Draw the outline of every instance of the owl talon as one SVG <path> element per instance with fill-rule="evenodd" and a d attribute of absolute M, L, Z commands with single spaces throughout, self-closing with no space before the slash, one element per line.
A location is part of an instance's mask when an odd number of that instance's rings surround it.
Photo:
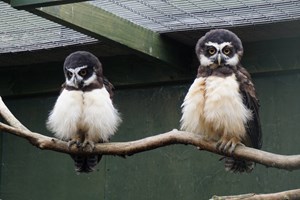
<path fill-rule="evenodd" d="M 74 145 L 76 145 L 77 148 L 80 148 L 81 146 L 81 142 L 79 140 L 75 139 L 70 139 L 70 141 L 68 143 L 68 147 L 70 148 Z"/>
<path fill-rule="evenodd" d="M 224 152 L 225 152 L 225 149 L 224 149 L 227 143 L 226 142 L 222 140 L 222 141 L 217 142 L 216 147 L 219 151 Z"/>
<path fill-rule="evenodd" d="M 216 148 L 220 151 L 224 153 L 234 154 L 233 153 L 237 145 L 243 145 L 242 143 L 237 140 L 237 138 L 232 138 L 229 140 L 227 140 L 223 138 L 221 140 L 217 142 Z"/>
<path fill-rule="evenodd" d="M 85 140 L 82 145 L 82 148 L 90 152 L 92 152 L 93 151 L 95 147 L 95 143 L 91 141 L 87 140 Z"/>
<path fill-rule="evenodd" d="M 229 153 L 232 154 L 236 146 L 236 143 L 235 143 L 231 140 L 227 142 L 224 147 L 224 151 Z"/>

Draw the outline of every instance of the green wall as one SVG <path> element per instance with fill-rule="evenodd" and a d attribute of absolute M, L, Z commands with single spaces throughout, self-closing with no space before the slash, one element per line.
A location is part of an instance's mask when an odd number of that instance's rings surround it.
<path fill-rule="evenodd" d="M 104 156 L 94 173 L 77 175 L 74 171 L 73 162 L 68 155 L 49 151 L 43 151 L 38 149 L 25 140 L 7 133 L 0 133 L 0 200 L 38 200 L 42 199 L 53 200 L 67 199 L 78 200 L 86 199 L 93 200 L 145 200 L 149 199 L 164 200 L 168 199 L 181 200 L 207 199 L 214 195 L 223 195 L 249 193 L 268 193 L 297 188 L 300 184 L 300 171 L 288 171 L 269 168 L 259 165 L 255 169 L 251 174 L 232 174 L 225 171 L 219 156 L 208 152 L 197 150 L 194 146 L 174 145 L 134 155 L 125 159 L 115 156 Z M 196 72 L 196 69 L 189 68 L 185 71 L 178 71 L 133 57 L 123 57 L 118 59 L 104 60 L 104 71 L 109 79 L 118 86 L 115 92 L 114 102 L 122 114 L 123 122 L 117 134 L 113 137 L 111 141 L 128 141 L 143 138 L 168 131 L 179 127 L 180 111 L 180 106 Z M 263 150 L 283 154 L 296 154 L 300 152 L 299 140 L 300 120 L 300 53 L 299 48 L 300 38 L 292 38 L 272 41 L 267 41 L 245 44 L 245 55 L 243 61 L 247 69 L 252 72 L 254 81 L 261 102 L 261 116 L 263 132 Z M 6 69 L 0 73 L 0 94 L 5 96 L 4 101 L 15 115 L 31 130 L 51 135 L 45 128 L 45 121 L 58 95 L 57 91 L 62 81 L 62 64 L 53 65 L 50 63 L 42 68 L 38 66 L 31 66 Z M 18 96 L 25 94 L 31 94 L 26 96 Z"/>
<path fill-rule="evenodd" d="M 222 162 L 217 160 L 221 157 L 205 151 L 198 151 L 194 146 L 174 145 L 134 155 L 125 159 L 115 156 L 104 156 L 96 171 L 87 175 L 85 174 L 78 175 L 74 172 L 72 160 L 67 155 L 49 151 L 42 151 L 32 146 L 23 139 L 4 133 L 3 137 L 0 199 L 6 200 L 71 199 L 75 200 L 88 199 L 132 200 L 137 199 L 186 199 L 207 199 L 215 194 L 221 195 L 249 193 L 264 193 L 281 191 L 299 187 L 300 179 L 300 171 L 290 171 L 279 170 L 258 165 L 251 174 L 234 174 L 225 172 Z M 300 80 L 300 70 L 282 72 L 254 74 L 254 79 L 261 102 L 261 117 L 263 129 L 263 150 L 284 154 L 296 154 L 300 152 L 299 140 L 300 98 L 299 90 Z M 115 92 L 115 103 L 122 114 L 123 122 L 117 134 L 113 137 L 112 141 L 126 141 L 138 139 L 178 128 L 180 116 L 180 106 L 190 84 L 167 85 L 128 89 L 120 89 Z M 6 103 L 14 114 L 29 128 L 34 131 L 49 134 L 45 129 L 45 121 L 48 113 L 55 101 L 57 95 L 7 99 Z"/>

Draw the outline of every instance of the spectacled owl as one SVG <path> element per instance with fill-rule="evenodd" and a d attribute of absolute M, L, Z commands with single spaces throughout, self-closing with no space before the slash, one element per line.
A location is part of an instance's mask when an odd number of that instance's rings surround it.
<path fill-rule="evenodd" d="M 261 135 L 261 127 L 259 115 L 259 102 L 250 75 L 241 64 L 241 59 L 243 55 L 243 48 L 241 40 L 231 31 L 223 29 L 216 29 L 208 32 L 202 37 L 198 41 L 196 45 L 196 54 L 200 63 L 197 76 L 185 97 L 182 107 L 181 129 L 197 134 L 200 134 L 211 141 L 216 141 L 218 150 L 223 152 L 232 153 L 238 144 L 260 149 L 262 145 Z M 225 170 L 235 172 L 251 172 L 256 163 L 231 157 L 225 157 Z"/>
<path fill-rule="evenodd" d="M 112 98 L 113 94 L 112 90 L 113 86 L 103 75 L 102 65 L 96 56 L 86 51 L 78 51 L 69 55 L 65 60 L 63 68 L 65 77 L 65 82 L 62 86 L 61 94 L 59 96 L 52 111 L 51 111 L 47 121 L 47 127 L 50 131 L 54 132 L 56 137 L 62 140 L 67 141 L 69 146 L 75 145 L 79 148 L 83 148 L 92 151 L 94 148 L 95 144 L 100 143 L 108 142 L 110 138 L 116 131 L 121 121 L 119 113 L 112 103 Z M 71 155 L 75 162 L 75 170 L 78 172 L 91 172 L 100 160 L 102 155 L 90 154 L 92 155 Z"/>

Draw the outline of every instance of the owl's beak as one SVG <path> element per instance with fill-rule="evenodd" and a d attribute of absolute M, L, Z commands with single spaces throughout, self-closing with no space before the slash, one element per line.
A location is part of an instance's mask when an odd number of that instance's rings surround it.
<path fill-rule="evenodd" d="M 220 53 L 218 53 L 214 58 L 214 63 L 216 66 L 220 66 L 224 65 L 225 61 L 225 60 L 224 56 Z"/>
<path fill-rule="evenodd" d="M 83 81 L 79 81 L 78 83 L 78 87 L 81 89 L 82 89 L 84 85 Z"/>
<path fill-rule="evenodd" d="M 82 88 L 84 83 L 82 82 L 84 81 L 80 80 L 76 75 L 73 80 L 74 85 L 79 89 L 81 89 Z"/>
<path fill-rule="evenodd" d="M 79 89 L 82 89 L 84 84 L 82 80 L 75 79 L 76 81 L 76 83 L 75 83 Z"/>
<path fill-rule="evenodd" d="M 219 53 L 217 57 L 218 64 L 220 67 L 222 59 L 221 57 L 221 54 Z"/>

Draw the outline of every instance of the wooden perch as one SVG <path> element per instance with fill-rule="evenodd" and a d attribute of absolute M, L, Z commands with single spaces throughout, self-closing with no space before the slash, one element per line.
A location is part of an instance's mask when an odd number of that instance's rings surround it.
<path fill-rule="evenodd" d="M 0 113 L 1 115 L 5 120 L 7 122 L 12 126 L 19 129 L 24 130 L 30 131 L 25 127 L 25 126 L 18 121 L 6 106 L 2 100 L 2 98 L 0 95 Z"/>
<path fill-rule="evenodd" d="M 171 131 L 142 139 L 128 142 L 117 142 L 97 144 L 92 152 L 90 152 L 74 147 L 69 148 L 67 142 L 63 141 L 37 133 L 30 131 L 16 119 L 6 106 L 0 96 L 0 114 L 6 121 L 9 125 L 0 122 L 0 130 L 27 139 L 30 143 L 39 148 L 70 154 L 96 154 L 127 156 L 165 146 L 175 144 L 180 144 L 193 145 L 199 149 L 222 155 L 235 157 L 253 161 L 259 163 L 268 167 L 272 167 L 289 170 L 300 169 L 300 155 L 285 156 L 271 153 L 243 146 L 238 146 L 232 155 L 220 152 L 216 149 L 216 143 L 214 142 L 204 140 L 201 136 L 189 132 L 179 131 L 175 129 Z M 213 196 L 211 200 L 226 200 L 224 199 L 235 200 L 239 199 L 248 200 L 257 200 L 264 199 L 273 200 L 286 199 L 293 200 L 300 199 L 300 189 L 296 189 L 272 194 L 248 194 L 232 196 Z"/>
<path fill-rule="evenodd" d="M 255 193 L 238 195 L 228 196 L 214 196 L 209 200 L 240 200 L 238 199 L 247 200 L 299 200 L 300 198 L 300 189 L 296 189 L 294 190 L 290 190 L 282 192 L 266 194 L 253 194 Z"/>
<path fill-rule="evenodd" d="M 117 142 L 97 144 L 92 152 L 85 151 L 74 146 L 70 148 L 68 147 L 67 142 L 62 141 L 55 138 L 46 136 L 39 133 L 36 133 L 29 130 L 16 119 L 3 102 L 0 96 L 0 113 L 9 125 L 0 122 L 0 130 L 6 132 L 25 138 L 31 142 L 34 145 L 41 149 L 45 149 L 71 154 L 95 154 L 109 155 L 130 156 L 134 154 L 155 149 L 161 147 L 174 144 L 183 144 L 196 146 L 199 149 L 222 155 L 229 156 L 231 155 L 219 151 L 215 148 L 217 143 L 205 140 L 199 135 L 183 131 L 179 131 L 175 129 L 171 131 L 142 139 L 128 142 Z M 292 155 L 288 156 L 275 154 L 243 146 L 237 146 L 232 156 L 252 161 L 270 167 L 289 170 L 300 169 L 300 155 Z"/>

